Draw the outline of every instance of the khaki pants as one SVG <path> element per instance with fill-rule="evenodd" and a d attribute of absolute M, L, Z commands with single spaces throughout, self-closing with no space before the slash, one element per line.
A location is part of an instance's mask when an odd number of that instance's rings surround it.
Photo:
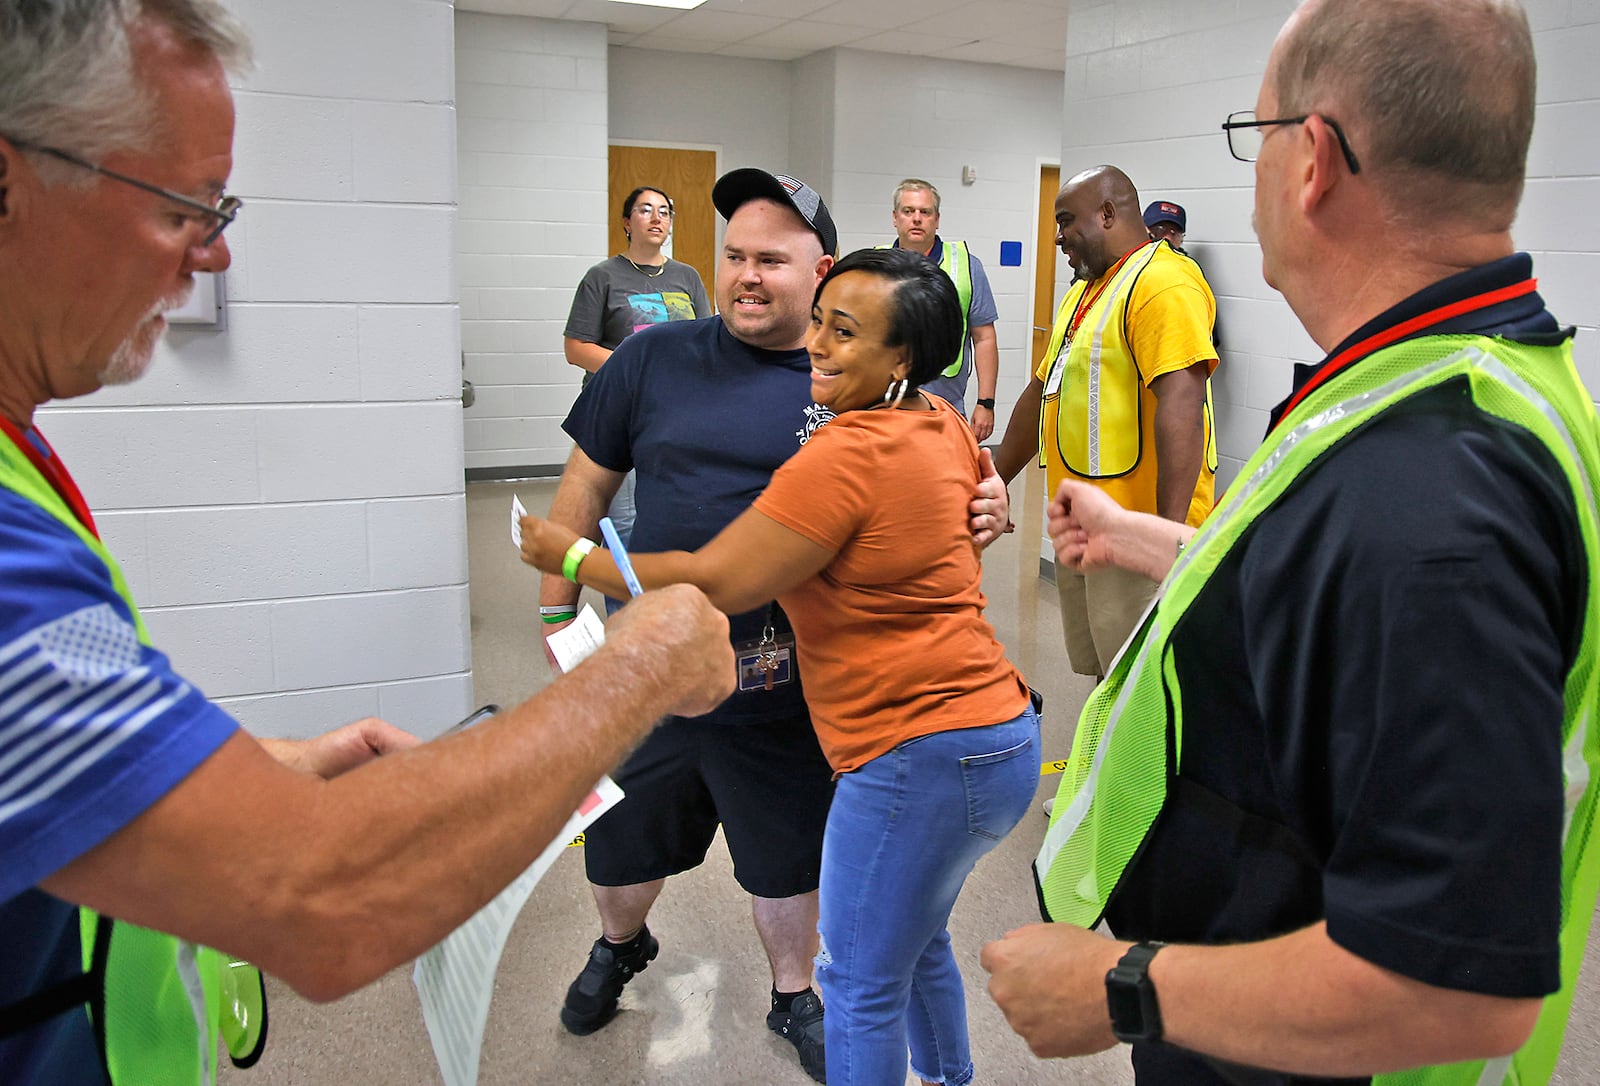
<path fill-rule="evenodd" d="M 1075 673 L 1103 678 L 1117 653 L 1136 627 L 1140 618 L 1159 587 L 1158 583 L 1142 575 L 1114 568 L 1085 574 L 1065 567 L 1058 562 L 1055 567 L 1066 646 L 1070 663 Z"/>

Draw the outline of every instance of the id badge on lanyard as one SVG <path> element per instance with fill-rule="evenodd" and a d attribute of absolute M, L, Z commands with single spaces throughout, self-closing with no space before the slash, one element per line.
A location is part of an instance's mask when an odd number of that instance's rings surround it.
<path fill-rule="evenodd" d="M 760 640 L 734 644 L 737 666 L 738 690 L 744 692 L 761 690 L 770 691 L 794 681 L 794 637 L 788 633 L 779 638 L 776 631 L 776 605 L 769 605 L 768 617 Z"/>

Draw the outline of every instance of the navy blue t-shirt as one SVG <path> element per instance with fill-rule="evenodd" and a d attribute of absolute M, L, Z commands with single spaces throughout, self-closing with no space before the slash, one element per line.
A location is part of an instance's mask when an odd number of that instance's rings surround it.
<path fill-rule="evenodd" d="M 789 459 L 833 414 L 810 398 L 810 359 L 804 350 L 772 351 L 751 347 L 734 338 L 720 317 L 651 326 L 624 340 L 581 393 L 562 427 L 594 463 L 615 471 L 637 470 L 637 519 L 629 546 L 636 553 L 699 549 L 744 511 L 765 488 L 774 470 Z M 775 720 L 806 713 L 798 672 L 797 680 L 772 690 L 736 693 L 705 718 L 734 723 Z M 768 605 L 729 618 L 734 645 L 759 639 L 768 614 Z M 788 632 L 788 620 L 777 610 L 778 629 Z"/>

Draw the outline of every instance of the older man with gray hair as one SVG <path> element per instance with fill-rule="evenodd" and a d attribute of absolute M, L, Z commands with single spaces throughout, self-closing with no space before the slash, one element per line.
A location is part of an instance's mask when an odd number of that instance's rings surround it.
<path fill-rule="evenodd" d="M 191 290 L 194 273 L 226 269 L 230 256 L 222 233 L 241 208 L 226 194 L 235 117 L 225 72 L 246 62 L 244 34 L 215 0 L 33 0 L 0 6 L 0 1076 L 9 1082 L 186 1084 L 212 1080 L 220 1031 L 235 1059 L 253 1060 L 262 1041 L 260 976 L 209 947 L 255 962 L 315 1000 L 340 996 L 416 956 L 474 913 L 534 860 L 593 786 L 665 713 L 700 713 L 721 701 L 734 685 L 726 621 L 697 590 L 682 587 L 641 597 L 617 616 L 604 649 L 530 701 L 467 732 L 425 745 L 373 718 L 304 742 L 256 741 L 184 679 L 152 643 L 117 563 L 100 539 L 86 502 L 34 419 L 40 405 L 136 378 L 147 366 L 169 310 Z"/>
<path fill-rule="evenodd" d="M 1199 531 L 1120 508 L 1104 494 L 1069 480 L 1051 507 L 1051 533 L 1063 565 L 1094 569 L 1112 563 L 1163 582 L 1160 600 L 1083 712 L 1070 771 L 1035 868 L 1049 924 L 1020 929 L 984 949 L 992 995 L 1039 1055 L 1074 1055 L 1129 1040 L 1140 1085 L 1362 1083 L 1450 1086 L 1547 1083 L 1556 1065 L 1600 879 L 1596 833 L 1600 712 L 1600 422 L 1573 365 L 1571 338 L 1538 296 L 1530 258 L 1511 243 L 1535 109 L 1535 63 L 1526 14 L 1509 0 L 1311 0 L 1292 15 L 1272 51 L 1255 108 L 1224 124 L 1234 156 L 1255 163 L 1255 218 L 1266 281 L 1280 291 L 1327 358 L 1298 370 L 1263 445 Z M 1117 940 L 1087 931 L 1104 917 Z"/>

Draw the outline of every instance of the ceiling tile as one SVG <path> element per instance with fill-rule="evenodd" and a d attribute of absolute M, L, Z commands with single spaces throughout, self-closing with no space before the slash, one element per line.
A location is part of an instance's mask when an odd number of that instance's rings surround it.
<path fill-rule="evenodd" d="M 552 18 L 565 16 L 575 0 L 461 0 L 456 5 L 456 10 L 480 13 Z"/>
<path fill-rule="evenodd" d="M 653 30 L 678 17 L 683 13 L 677 10 L 629 3 L 610 3 L 605 0 L 567 0 L 569 7 L 566 19 L 606 23 L 611 29 L 634 33 L 640 33 Z"/>
<path fill-rule="evenodd" d="M 807 55 L 808 51 L 796 48 L 785 48 L 757 45 L 747 41 L 724 46 L 716 50 L 714 56 L 733 57 L 762 60 L 785 61 L 795 60 Z"/>
<path fill-rule="evenodd" d="M 745 40 L 744 44 L 775 46 L 799 49 L 802 56 L 820 50 L 853 43 L 874 33 L 871 28 L 830 25 L 808 20 L 797 20 L 772 30 L 755 35 Z"/>
<path fill-rule="evenodd" d="M 981 4 L 970 0 L 921 0 L 917 7 L 916 18 L 908 18 L 906 0 L 841 0 L 830 6 L 819 10 L 812 15 L 812 20 L 843 25 L 860 26 L 885 30 L 917 25 L 917 20 L 924 16 L 941 14 L 965 6 L 977 11 Z"/>
<path fill-rule="evenodd" d="M 729 12 L 771 16 L 786 19 L 797 19 L 806 17 L 819 10 L 834 4 L 838 0 L 709 0 L 700 10 Z"/>
<path fill-rule="evenodd" d="M 899 31 L 879 34 L 853 42 L 851 47 L 876 51 L 928 56 L 966 44 L 971 39 L 946 36 L 942 37 L 910 32 Z"/>
<path fill-rule="evenodd" d="M 736 42 L 782 25 L 786 20 L 768 16 L 718 11 L 695 10 L 682 13 L 660 28 L 662 32 L 675 38 L 698 39 L 706 43 L 706 51 L 712 51 L 720 44 Z"/>

